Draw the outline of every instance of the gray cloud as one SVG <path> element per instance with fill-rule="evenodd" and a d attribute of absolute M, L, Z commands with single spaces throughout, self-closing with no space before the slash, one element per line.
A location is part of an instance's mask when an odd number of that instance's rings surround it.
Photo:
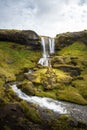
<path fill-rule="evenodd" d="M 68 31 L 76 31 L 80 30 L 87 29 L 87 22 L 86 24 L 87 18 L 87 0 L 48 0 L 9 0 L 0 0 L 0 28 L 7 28 L 26 29 L 30 29 L 34 30 L 40 34 L 45 35 L 53 35 L 53 36 L 57 33 Z"/>

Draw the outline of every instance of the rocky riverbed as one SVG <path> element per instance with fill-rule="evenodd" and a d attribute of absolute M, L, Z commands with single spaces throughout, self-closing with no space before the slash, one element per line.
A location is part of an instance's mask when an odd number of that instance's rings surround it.
<path fill-rule="evenodd" d="M 87 126 L 87 105 L 84 106 L 80 105 L 79 105 L 72 103 L 61 101 L 56 100 L 49 98 L 44 97 L 40 98 L 42 97 L 33 96 L 29 96 L 24 93 L 19 89 L 15 86 L 17 85 L 13 85 L 12 88 L 19 98 L 20 98 L 30 103 L 33 103 L 41 107 L 42 109 L 46 109 L 51 110 L 54 112 L 52 113 L 62 114 L 66 114 L 70 116 L 74 119 L 75 123 L 82 122 L 86 124 Z"/>

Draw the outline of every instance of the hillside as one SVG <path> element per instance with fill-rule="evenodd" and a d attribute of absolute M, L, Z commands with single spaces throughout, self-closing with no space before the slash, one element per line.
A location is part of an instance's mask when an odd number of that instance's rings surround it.
<path fill-rule="evenodd" d="M 12 83 L 16 82 L 17 83 L 17 87 L 19 88 L 24 92 L 29 95 L 34 95 L 44 97 L 49 97 L 53 98 L 57 100 L 61 100 L 70 102 L 83 105 L 87 105 L 87 49 L 87 31 L 68 33 L 60 34 L 56 35 L 55 39 L 56 43 L 55 48 L 56 49 L 55 54 L 51 56 L 51 62 L 52 66 L 51 68 L 38 65 L 38 61 L 42 55 L 41 50 L 40 36 L 38 36 L 35 32 L 31 31 L 7 30 L 0 30 L 0 126 L 0 130 L 13 130 L 22 128 L 23 130 L 27 129 L 30 130 L 35 130 L 35 129 L 39 130 L 46 129 L 57 130 L 57 128 L 60 128 L 60 130 L 67 128 L 67 130 L 79 130 L 78 125 L 81 129 L 82 130 L 86 130 L 86 125 L 82 122 L 80 122 L 76 124 L 75 123 L 71 118 L 66 115 L 62 115 L 56 119 L 52 117 L 52 113 L 49 110 L 44 112 L 44 113 L 48 115 L 50 114 L 49 118 L 45 122 L 45 119 L 40 115 L 41 113 L 37 110 L 38 108 L 37 106 L 32 104 L 28 104 L 17 97 L 13 90 L 9 87 Z M 30 74 L 29 71 L 33 71 Z M 53 120 L 54 124 L 51 124 Z M 27 128 L 29 124 L 30 128 Z M 50 120 L 50 115 L 52 118 Z M 43 113 L 43 109 L 41 112 Z M 66 119 L 66 123 L 65 125 L 65 121 Z M 61 126 L 64 125 L 64 127 Z M 11 122 L 12 124 L 9 123 Z"/>

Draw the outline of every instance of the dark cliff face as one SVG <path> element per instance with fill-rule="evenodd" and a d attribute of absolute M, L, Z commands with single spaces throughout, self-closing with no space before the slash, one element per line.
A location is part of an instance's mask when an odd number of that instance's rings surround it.
<path fill-rule="evenodd" d="M 9 41 L 18 43 L 31 46 L 34 48 L 38 48 L 36 49 L 40 48 L 40 38 L 38 34 L 33 31 L 29 30 L 7 30 L 1 29 L 0 32 L 0 41 Z"/>
<path fill-rule="evenodd" d="M 56 46 L 57 49 L 60 49 L 64 47 L 68 47 L 67 46 L 72 44 L 73 42 L 78 41 L 85 43 L 87 46 L 87 30 L 79 32 L 70 32 L 59 34 L 57 34 L 55 38 Z"/>

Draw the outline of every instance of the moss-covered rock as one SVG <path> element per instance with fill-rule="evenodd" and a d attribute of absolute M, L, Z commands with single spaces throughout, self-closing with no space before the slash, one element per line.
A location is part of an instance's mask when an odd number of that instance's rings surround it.
<path fill-rule="evenodd" d="M 35 95 L 35 91 L 34 86 L 32 82 L 27 80 L 24 80 L 24 81 L 18 84 L 17 87 L 19 88 L 24 92 L 29 95 Z"/>
<path fill-rule="evenodd" d="M 66 130 L 64 129 L 69 130 L 86 130 L 87 128 L 87 126 L 82 122 L 76 122 L 73 118 L 68 116 L 69 115 L 60 115 L 59 118 L 52 120 L 49 124 L 51 128 L 51 130 Z M 79 128 L 79 126 L 80 126 L 80 127 Z"/>
<path fill-rule="evenodd" d="M 57 34 L 55 40 L 56 44 L 56 48 L 59 49 L 65 47 L 66 47 L 72 44 L 73 42 L 78 41 L 85 43 L 87 46 L 87 30 L 83 30 L 85 31 L 77 32 L 70 32 L 59 34 Z"/>
<path fill-rule="evenodd" d="M 52 68 L 48 68 L 46 72 L 41 78 L 41 83 L 44 87 L 45 91 L 46 90 L 54 89 L 56 87 L 57 81 L 57 77 L 55 73 Z"/>

